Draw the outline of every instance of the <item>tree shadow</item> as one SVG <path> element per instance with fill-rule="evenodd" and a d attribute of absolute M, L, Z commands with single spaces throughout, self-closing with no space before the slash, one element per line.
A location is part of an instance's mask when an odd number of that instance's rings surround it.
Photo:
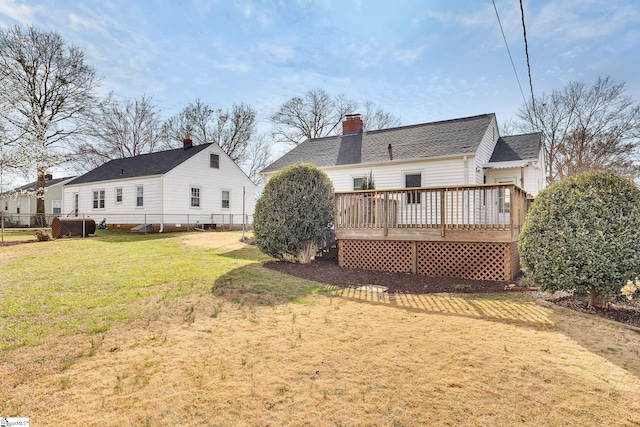
<path fill-rule="evenodd" d="M 259 263 L 253 263 L 234 269 L 220 276 L 214 283 L 211 289 L 212 294 L 228 301 L 242 305 L 257 306 L 274 306 L 293 302 L 306 303 L 305 297 L 310 295 L 327 294 L 335 289 L 323 284 L 287 275 L 265 268 Z M 243 253 L 242 250 L 233 252 Z M 238 256 L 232 253 L 231 257 Z"/>

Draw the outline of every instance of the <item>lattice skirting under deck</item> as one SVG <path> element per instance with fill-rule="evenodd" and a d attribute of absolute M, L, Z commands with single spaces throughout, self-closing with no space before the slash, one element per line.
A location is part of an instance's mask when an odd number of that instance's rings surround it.
<path fill-rule="evenodd" d="M 517 243 L 471 242 L 390 241 L 368 240 L 340 240 L 338 244 L 339 252 L 339 265 L 344 267 L 396 272 L 411 272 L 428 276 L 453 277 L 480 280 L 491 280 L 504 281 L 513 279 L 520 270 L 520 263 Z"/>

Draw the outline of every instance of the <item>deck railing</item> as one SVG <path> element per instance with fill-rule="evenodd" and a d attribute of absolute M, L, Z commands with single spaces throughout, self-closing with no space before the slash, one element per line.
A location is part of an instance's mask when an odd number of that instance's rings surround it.
<path fill-rule="evenodd" d="M 335 230 L 348 229 L 433 229 L 440 229 L 443 235 L 448 230 L 493 230 L 519 232 L 524 220 L 529 204 L 526 192 L 514 184 L 488 184 L 478 185 L 443 187 L 430 187 L 340 192 L 335 193 Z"/>

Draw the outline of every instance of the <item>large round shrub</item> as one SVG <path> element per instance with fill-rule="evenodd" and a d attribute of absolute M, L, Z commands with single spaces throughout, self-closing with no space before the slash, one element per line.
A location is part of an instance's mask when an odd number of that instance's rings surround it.
<path fill-rule="evenodd" d="M 256 205 L 253 227 L 257 246 L 262 252 L 279 259 L 292 260 L 302 263 L 310 262 L 316 243 L 323 235 L 334 220 L 334 190 L 331 182 L 325 173 L 309 164 L 300 164 L 286 167 L 270 179 Z"/>
<path fill-rule="evenodd" d="M 572 290 L 581 295 L 590 294 L 590 306 L 605 307 L 607 295 L 618 294 L 627 281 L 638 276 L 640 272 L 640 188 L 629 179 L 606 172 L 591 172 L 570 178 L 552 185 L 538 194 L 529 211 L 519 239 L 519 247 L 523 270 L 535 282 L 547 291 Z"/>

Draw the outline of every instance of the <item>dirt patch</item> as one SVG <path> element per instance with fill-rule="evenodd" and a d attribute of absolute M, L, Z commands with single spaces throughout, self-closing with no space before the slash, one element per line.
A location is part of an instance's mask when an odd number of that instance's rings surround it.
<path fill-rule="evenodd" d="M 387 293 L 410 294 L 451 293 L 492 293 L 503 292 L 513 282 L 505 282 L 437 277 L 430 277 L 405 273 L 393 273 L 360 269 L 342 268 L 334 261 L 317 261 L 310 264 L 298 264 L 275 261 L 264 262 L 265 267 L 293 276 L 331 285 L 347 288 L 361 288 L 367 286 L 385 287 Z M 596 309 L 588 307 L 588 297 L 566 296 L 561 298 L 547 299 L 553 303 L 577 311 L 627 324 L 633 326 L 640 327 L 640 305 L 629 303 L 620 303 L 613 304 L 607 309 Z"/>

